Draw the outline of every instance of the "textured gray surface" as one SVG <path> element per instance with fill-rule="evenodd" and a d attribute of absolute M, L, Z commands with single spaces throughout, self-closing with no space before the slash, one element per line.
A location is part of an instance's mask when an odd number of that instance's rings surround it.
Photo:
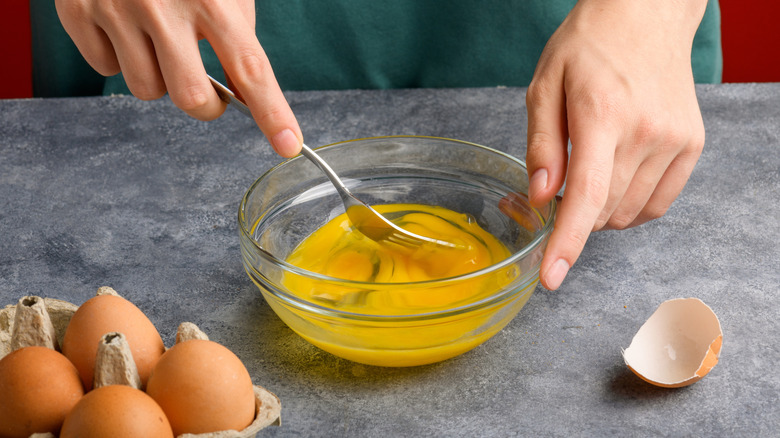
<path fill-rule="evenodd" d="M 540 288 L 510 325 L 488 342 L 463 356 L 438 364 L 408 369 L 373 368 L 344 361 L 314 348 L 291 332 L 271 311 L 242 270 L 235 222 L 239 199 L 253 180 L 279 160 L 245 117 L 233 111 L 207 124 L 188 118 L 167 100 L 146 103 L 130 97 L 0 101 L 0 305 L 15 302 L 21 295 L 34 294 L 83 303 L 101 285 L 111 285 L 145 311 L 170 345 L 178 322 L 189 320 L 242 357 L 255 382 L 278 394 L 283 404 L 283 427 L 264 430 L 267 436 L 754 436 L 775 434 L 780 428 L 780 350 L 779 293 L 780 277 L 780 84 L 703 86 L 698 89 L 707 132 L 707 146 L 685 190 L 664 218 L 632 230 L 593 234 L 582 256 L 557 293 Z M 468 140 L 523 156 L 526 132 L 525 90 L 517 89 L 316 92 L 288 94 L 311 146 L 357 137 L 396 134 L 435 135 Z M 725 333 L 721 361 L 703 381 L 679 390 L 658 389 L 639 380 L 624 367 L 620 353 L 644 320 L 667 298 L 698 296 L 718 313 Z"/>

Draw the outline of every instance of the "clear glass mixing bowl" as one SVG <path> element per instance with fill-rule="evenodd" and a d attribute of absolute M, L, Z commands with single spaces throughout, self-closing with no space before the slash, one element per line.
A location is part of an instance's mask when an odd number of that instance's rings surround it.
<path fill-rule="evenodd" d="M 370 283 L 349 281 L 303 270 L 286 262 L 286 258 L 301 241 L 343 211 L 341 200 L 320 170 L 301 156 L 286 161 L 270 170 L 251 185 L 241 202 L 238 216 L 242 258 L 246 271 L 277 315 L 292 329 L 309 342 L 335 355 L 361 363 L 384 366 L 410 366 L 436 362 L 456 356 L 481 344 L 505 326 L 527 302 L 538 282 L 538 270 L 553 224 L 556 208 L 555 200 L 540 209 L 532 208 L 527 201 L 528 177 L 524 162 L 506 154 L 480 145 L 451 139 L 410 136 L 368 138 L 342 142 L 316 149 L 318 153 L 339 173 L 356 196 L 372 205 L 403 203 L 436 205 L 473 216 L 483 228 L 498 238 L 512 252 L 510 257 L 484 269 L 457 277 L 410 283 Z M 365 312 L 345 311 L 331 304 L 303 298 L 287 288 L 295 277 L 302 277 L 317 287 L 338 288 L 356 297 L 374 293 L 415 295 L 461 286 L 474 288 L 476 299 L 454 299 L 445 306 L 380 314 L 368 308 Z"/>

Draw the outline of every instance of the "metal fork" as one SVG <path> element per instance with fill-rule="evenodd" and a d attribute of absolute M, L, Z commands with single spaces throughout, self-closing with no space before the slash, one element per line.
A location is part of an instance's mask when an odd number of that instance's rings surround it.
<path fill-rule="evenodd" d="M 322 170 L 334 186 L 344 205 L 346 213 L 355 228 L 370 239 L 378 242 L 382 241 L 394 243 L 402 247 L 412 249 L 425 245 L 434 245 L 455 248 L 455 244 L 441 240 L 419 235 L 403 229 L 380 214 L 370 206 L 353 195 L 335 172 L 320 156 L 303 143 L 301 153 Z M 238 98 L 231 90 L 210 76 L 208 76 L 220 99 L 231 105 L 250 118 L 254 120 L 250 110 L 245 103 Z"/>

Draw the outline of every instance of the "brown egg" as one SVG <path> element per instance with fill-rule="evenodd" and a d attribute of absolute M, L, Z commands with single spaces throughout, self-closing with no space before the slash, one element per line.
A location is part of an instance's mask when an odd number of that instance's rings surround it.
<path fill-rule="evenodd" d="M 77 370 L 63 355 L 49 348 L 37 346 L 32 346 L 19 349 L 0 359 L 0 437 L 28 437 L 32 434 L 48 432 L 57 434 L 67 414 L 82 397 L 84 392 Z"/>
<path fill-rule="evenodd" d="M 124 334 L 129 345 L 143 385 L 145 384 L 153 367 L 165 350 L 163 342 L 157 330 L 145 314 L 132 303 L 122 297 L 111 295 L 99 295 L 87 301 L 79 307 L 72 317 L 65 333 L 62 348 L 63 353 L 77 367 L 86 391 L 92 390 L 96 354 L 101 337 L 108 332 L 119 332 Z"/>
<path fill-rule="evenodd" d="M 173 438 L 173 433 L 169 422 L 159 405 L 150 397 L 142 391 L 123 385 L 108 385 L 89 392 L 80 400 L 66 418 L 61 431 L 60 438 L 101 438 L 105 437 L 120 438 Z"/>
<path fill-rule="evenodd" d="M 165 353 L 155 367 L 148 381 L 147 392 L 162 408 L 171 423 L 174 432 L 177 436 L 184 433 L 205 433 L 231 429 L 240 431 L 250 425 L 254 418 L 255 410 L 255 400 L 252 381 L 248 372 L 238 357 L 225 347 L 215 342 L 195 339 L 178 343 Z"/>

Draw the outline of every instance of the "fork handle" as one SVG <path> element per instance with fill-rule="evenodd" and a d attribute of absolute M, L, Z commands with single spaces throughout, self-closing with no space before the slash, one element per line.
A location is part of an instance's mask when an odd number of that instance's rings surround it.
<path fill-rule="evenodd" d="M 362 202 L 358 201 L 352 194 L 337 174 L 333 170 L 326 161 L 305 144 L 302 144 L 301 154 L 307 158 L 321 169 L 336 188 L 345 205 L 346 208 L 357 203 L 358 204 L 362 204 Z"/>
<path fill-rule="evenodd" d="M 328 164 L 323 160 L 310 148 L 306 145 L 302 144 L 301 154 L 307 158 L 321 169 L 336 187 L 339 194 L 344 202 L 348 204 L 352 204 L 356 201 L 351 193 L 343 182 Z M 253 119 L 252 113 L 246 104 L 237 97 L 234 92 L 211 76 L 207 75 L 214 88 L 221 100 L 233 106 L 249 118 Z"/>
<path fill-rule="evenodd" d="M 232 105 L 237 109 L 247 116 L 253 119 L 252 113 L 246 104 L 237 97 L 234 92 L 211 76 L 207 75 L 218 96 L 225 102 Z"/>

